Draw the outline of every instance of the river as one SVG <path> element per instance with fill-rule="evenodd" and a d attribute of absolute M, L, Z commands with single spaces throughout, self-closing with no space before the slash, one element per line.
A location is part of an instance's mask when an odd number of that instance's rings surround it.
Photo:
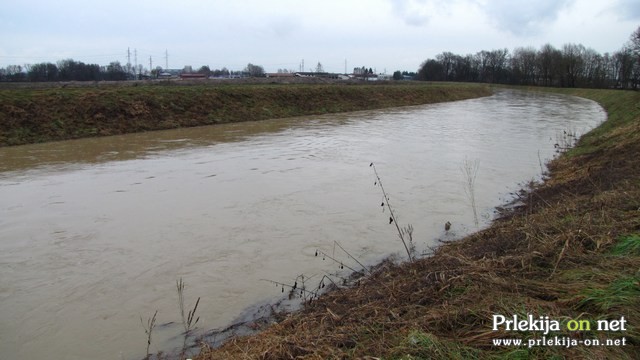
<path fill-rule="evenodd" d="M 314 287 L 323 275 L 339 271 L 339 264 L 313 256 L 319 249 L 352 266 L 357 266 L 341 251 L 334 252 L 334 240 L 360 261 L 371 265 L 392 254 L 405 259 L 406 252 L 381 205 L 382 196 L 369 163 L 374 162 L 401 225 L 412 224 L 418 253 L 426 250 L 440 239 L 455 239 L 476 229 L 470 199 L 465 190 L 464 162 L 479 164 L 474 190 L 480 228 L 494 217 L 493 208 L 510 199 L 523 183 L 540 178 L 543 163 L 555 155 L 555 145 L 566 141 L 565 132 L 582 134 L 603 121 L 607 115 L 595 102 L 573 97 L 498 89 L 491 97 L 441 104 L 233 124 L 0 148 L 0 357 L 8 359 L 47 358 L 70 359 L 140 359 L 145 355 L 146 337 L 142 324 L 158 309 L 151 353 L 178 346 L 181 328 L 176 282 L 181 277 L 186 283 L 185 297 L 188 308 L 201 296 L 198 312 L 200 330 L 225 327 L 247 308 L 261 301 L 277 301 L 282 291 L 266 280 L 291 283 L 302 273 Z M 447 220 L 452 224 L 450 232 L 443 229 Z"/>

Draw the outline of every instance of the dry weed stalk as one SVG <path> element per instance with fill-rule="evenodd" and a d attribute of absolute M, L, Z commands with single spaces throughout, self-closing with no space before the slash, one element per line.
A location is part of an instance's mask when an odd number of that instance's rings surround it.
<path fill-rule="evenodd" d="M 474 223 L 477 229 L 479 225 L 477 210 L 475 194 L 475 183 L 479 166 L 479 160 L 470 161 L 465 158 L 462 169 L 465 175 L 466 179 L 465 188 L 465 192 L 470 202 L 472 208 L 474 219 Z"/>
<path fill-rule="evenodd" d="M 357 270 L 347 265 L 345 265 L 343 261 L 339 260 L 323 251 L 319 250 L 316 251 L 316 255 L 317 257 L 320 253 L 323 257 L 323 261 L 326 258 L 328 258 L 338 264 L 339 264 L 340 268 L 340 269 L 344 269 L 345 267 L 355 273 L 359 272 Z"/>
<path fill-rule="evenodd" d="M 335 286 L 333 287 L 339 291 L 341 287 L 330 277 L 337 275 L 323 275 L 314 291 L 307 289 L 306 282 L 314 277 L 301 274 L 296 277 L 293 284 L 267 279 L 261 279 L 261 281 L 266 281 L 271 283 L 280 288 L 283 294 L 286 288 L 290 289 L 288 296 L 290 300 L 295 297 L 299 296 L 302 301 L 310 303 L 319 297 L 320 293 L 326 286 L 325 279 Z M 333 246 L 334 246 L 332 256 L 321 250 L 316 250 L 315 255 L 317 258 L 321 254 L 324 261 L 328 258 L 337 264 L 341 270 L 346 268 L 359 276 L 365 274 L 371 274 L 370 270 L 356 258 L 352 255 L 340 244 L 335 240 Z M 358 264 L 362 268 L 362 272 L 346 264 L 341 260 L 335 257 L 335 248 L 337 245 L 347 256 Z M 342 278 L 343 285 L 347 284 L 348 278 Z"/>
<path fill-rule="evenodd" d="M 398 224 L 393 208 L 390 204 L 389 197 L 383 186 L 381 179 L 375 167 L 374 163 L 370 163 L 370 167 L 372 167 L 374 171 L 376 178 L 376 182 L 373 184 L 380 187 L 383 195 L 383 199 L 382 206 L 386 206 L 389 210 L 390 214 L 389 223 L 394 223 L 401 241 L 402 241 L 408 256 L 410 262 L 413 262 L 413 255 L 411 249 L 415 248 L 413 244 L 407 245 L 407 241 L 412 241 L 412 236 L 409 236 L 409 240 L 405 240 L 405 235 L 407 234 L 412 235 L 413 229 L 410 224 L 406 229 L 407 230 L 403 231 Z M 410 226 L 410 234 L 408 229 Z"/>
<path fill-rule="evenodd" d="M 283 294 L 286 288 L 290 289 L 289 292 L 289 299 L 294 298 L 299 293 L 300 298 L 305 302 L 315 300 L 319 295 L 319 291 L 325 287 L 324 278 L 328 279 L 332 283 L 337 286 L 332 279 L 325 275 L 321 279 L 316 290 L 308 290 L 306 286 L 305 282 L 311 279 L 313 276 L 305 278 L 304 274 L 302 274 L 297 276 L 295 280 L 293 285 L 281 282 L 268 279 L 260 279 L 261 281 L 265 281 L 269 282 L 273 284 L 277 287 L 280 287 Z M 300 284 L 298 284 L 298 280 L 300 280 Z"/>
<path fill-rule="evenodd" d="M 359 265 L 360 265 L 365 273 L 371 273 L 369 269 L 368 269 L 359 261 L 346 250 L 336 241 L 334 241 L 334 245 L 337 245 L 347 256 L 353 260 Z M 411 231 L 412 233 L 413 229 L 410 224 L 409 226 L 411 227 Z"/>
<path fill-rule="evenodd" d="M 537 153 L 540 168 L 541 172 L 541 177 L 544 177 L 545 173 L 543 162 L 541 158 L 540 151 L 539 149 Z"/>

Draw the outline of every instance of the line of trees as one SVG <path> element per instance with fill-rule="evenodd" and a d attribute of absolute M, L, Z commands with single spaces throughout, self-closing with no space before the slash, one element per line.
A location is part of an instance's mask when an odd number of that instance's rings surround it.
<path fill-rule="evenodd" d="M 531 47 L 521 47 L 514 49 L 512 53 L 505 49 L 478 52 L 474 55 L 461 56 L 450 52 L 444 52 L 422 63 L 418 72 L 418 79 L 430 81 L 447 81 L 476 82 L 563 87 L 588 87 L 599 88 L 612 87 L 637 89 L 640 84 L 640 26 L 631 36 L 629 42 L 612 54 L 606 53 L 602 55 L 591 49 L 579 44 L 566 44 L 560 50 L 548 44 L 537 50 Z"/>
<path fill-rule="evenodd" d="M 19 82 L 84 81 L 117 81 L 141 79 L 145 77 L 158 78 L 164 71 L 161 67 L 157 67 L 149 72 L 140 65 L 136 67 L 129 64 L 121 65 L 119 61 L 112 62 L 108 65 L 102 66 L 95 64 L 87 64 L 67 58 L 56 63 L 46 62 L 34 64 L 20 65 L 10 65 L 0 69 L 0 81 Z M 207 76 L 222 77 L 244 77 L 248 76 L 257 77 L 264 76 L 264 67 L 249 63 L 243 71 L 230 71 L 226 68 L 211 70 L 207 65 L 201 67 L 196 71 Z M 181 72 L 186 73 L 192 73 L 193 69 L 187 65 Z"/>
<path fill-rule="evenodd" d="M 35 82 L 54 81 L 76 81 L 125 80 L 135 78 L 135 68 L 123 66 L 118 62 L 112 62 L 106 66 L 102 66 L 95 64 L 87 64 L 69 59 L 59 61 L 55 64 L 48 62 L 22 66 L 18 65 L 10 65 L 4 68 L 0 68 L 0 81 L 31 81 Z"/>

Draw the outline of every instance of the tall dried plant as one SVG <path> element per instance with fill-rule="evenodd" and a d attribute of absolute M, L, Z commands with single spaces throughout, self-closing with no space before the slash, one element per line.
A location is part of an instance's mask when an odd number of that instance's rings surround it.
<path fill-rule="evenodd" d="M 388 195 L 384 188 L 380 177 L 374 164 L 375 163 L 370 163 L 370 167 L 372 167 L 374 171 L 376 178 L 376 182 L 373 184 L 380 187 L 383 195 L 383 200 L 381 205 L 388 208 L 390 213 L 389 224 L 393 223 L 397 230 L 398 235 L 404 246 L 409 258 L 409 261 L 413 262 L 413 252 L 414 246 L 412 240 L 413 227 L 409 225 L 403 229 L 401 229 L 397 221 L 395 213 L 390 203 Z M 405 239 L 406 236 L 409 239 Z"/>
<path fill-rule="evenodd" d="M 478 159 L 471 161 L 465 158 L 462 168 L 466 180 L 464 189 L 467 196 L 470 202 L 473 211 L 474 221 L 476 228 L 479 226 L 478 216 L 477 211 L 475 191 L 475 184 L 479 167 L 479 161 Z"/>

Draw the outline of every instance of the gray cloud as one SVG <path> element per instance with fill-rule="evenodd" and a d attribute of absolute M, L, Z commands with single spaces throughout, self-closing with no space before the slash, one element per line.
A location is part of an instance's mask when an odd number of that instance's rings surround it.
<path fill-rule="evenodd" d="M 487 18 L 492 25 L 499 30 L 521 36 L 537 35 L 544 26 L 556 20 L 559 12 L 572 4 L 575 0 L 538 0 L 534 1 L 528 0 L 388 0 L 395 16 L 403 20 L 407 25 L 416 26 L 426 26 L 432 18 L 444 14 L 449 14 L 455 5 L 460 5 L 464 8 L 469 9 L 474 8 L 479 9 L 486 14 Z M 639 0 L 617 0 L 626 5 Z"/>
<path fill-rule="evenodd" d="M 273 19 L 270 23 L 269 26 L 274 35 L 280 38 L 287 38 L 299 31 L 301 26 L 299 22 L 293 17 L 285 17 Z"/>
<path fill-rule="evenodd" d="M 504 31 L 520 36 L 529 36 L 538 34 L 543 28 L 545 24 L 551 23 L 555 21 L 560 11 L 570 6 L 574 0 L 539 0 L 535 1 L 523 0 L 490 0 L 482 7 L 490 20 L 498 29 Z"/>
<path fill-rule="evenodd" d="M 421 26 L 428 23 L 433 12 L 434 5 L 434 1 L 426 0 L 390 0 L 394 14 L 402 19 L 407 25 L 416 26 Z"/>
<path fill-rule="evenodd" d="M 640 16 L 639 0 L 527 0 L 327 0 L 323 1 L 277 0 L 268 1 L 186 0 L 179 6 L 169 0 L 114 0 L 88 3 L 84 0 L 65 0 L 65 7 L 51 0 L 32 0 L 25 2 L 7 1 L 0 15 L 0 33 L 6 34 L 0 41 L 0 66 L 51 61 L 67 58 L 104 65 L 112 61 L 127 62 L 127 48 L 137 52 L 139 60 L 153 58 L 154 65 L 164 65 L 165 49 L 169 52 L 169 67 L 209 65 L 213 68 L 241 69 L 249 62 L 263 65 L 268 72 L 281 68 L 298 68 L 301 58 L 314 65 L 320 60 L 327 71 L 343 71 L 346 58 L 349 68 L 366 65 L 381 70 L 386 69 L 414 70 L 424 59 L 440 52 L 471 53 L 484 49 L 501 48 L 545 43 L 560 44 L 569 42 L 585 44 L 601 52 L 610 51 L 626 40 L 637 25 Z M 556 27 L 561 16 L 567 23 Z M 543 31 L 548 28 L 565 29 L 561 31 Z M 565 11 L 571 11 L 572 16 L 563 17 Z M 503 36 L 508 33 L 520 36 Z"/>
<path fill-rule="evenodd" d="M 640 0 L 619 0 L 609 8 L 612 12 L 616 13 L 620 20 L 628 20 L 635 21 L 640 19 Z"/>

